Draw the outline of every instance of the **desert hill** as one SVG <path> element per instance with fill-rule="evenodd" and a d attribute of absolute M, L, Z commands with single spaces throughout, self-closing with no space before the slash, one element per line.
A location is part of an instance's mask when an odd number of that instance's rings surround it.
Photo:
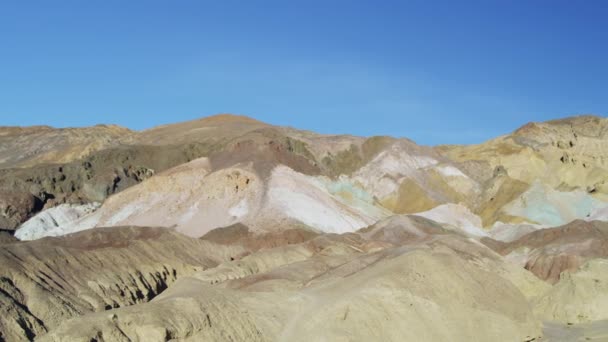
<path fill-rule="evenodd" d="M 393 214 L 421 213 L 446 204 L 458 204 L 482 219 L 476 228 L 489 230 L 510 224 L 528 224 L 541 227 L 558 226 L 574 220 L 600 215 L 606 199 L 603 183 L 608 174 L 605 168 L 606 119 L 589 116 L 526 125 L 510 134 L 479 145 L 424 147 L 406 139 L 320 135 L 312 132 L 272 126 L 246 117 L 223 114 L 217 116 L 130 133 L 120 140 L 120 146 L 93 152 L 84 159 L 68 163 L 2 170 L 0 189 L 16 206 L 5 205 L 4 230 L 13 230 L 24 224 L 21 236 L 38 237 L 47 234 L 55 235 L 96 226 L 131 225 L 160 225 L 173 227 L 192 236 L 201 236 L 211 229 L 241 222 L 255 230 L 269 230 L 301 225 L 317 230 L 332 232 L 354 231 Z M 74 205 L 100 206 L 100 212 L 81 215 L 59 227 L 24 223 L 38 212 L 66 203 L 65 209 L 74 212 Z"/>
<path fill-rule="evenodd" d="M 421 146 L 408 139 L 323 134 L 267 124 L 244 116 L 225 114 L 138 131 L 112 126 L 66 129 L 44 127 L 0 128 L 0 312 L 0 340 L 87 341 L 245 340 L 270 341 L 327 340 L 455 341 L 496 340 L 520 341 L 559 340 L 560 336 L 597 339 L 608 333 L 605 277 L 608 240 L 608 119 L 589 115 L 525 125 L 511 133 L 476 145 Z"/>

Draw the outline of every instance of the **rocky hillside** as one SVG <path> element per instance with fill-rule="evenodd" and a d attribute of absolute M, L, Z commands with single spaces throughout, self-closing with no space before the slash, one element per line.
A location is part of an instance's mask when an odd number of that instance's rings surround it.
<path fill-rule="evenodd" d="M 355 233 L 311 237 L 302 242 L 257 250 L 251 254 L 208 269 L 201 267 L 189 276 L 180 278 L 165 291 L 148 303 L 110 309 L 101 313 L 86 314 L 53 326 L 40 340 L 56 341 L 97 339 L 107 341 L 183 339 L 204 340 L 255 340 L 264 341 L 333 340 L 342 336 L 351 336 L 358 340 L 384 340 L 407 339 L 467 341 L 480 338 L 490 340 L 505 338 L 522 341 L 542 335 L 541 322 L 535 318 L 527 300 L 547 286 L 524 269 L 509 265 L 488 248 L 426 219 L 403 216 L 385 221 Z M 469 317 L 479 325 L 456 324 L 462 317 Z M 96 230 L 81 232 L 80 239 Z M 438 329 L 427 329 L 433 321 Z"/>
<path fill-rule="evenodd" d="M 66 163 L 83 158 L 97 151 L 118 145 L 121 139 L 129 137 L 133 132 L 123 127 L 112 125 L 99 125 L 92 127 L 57 129 L 46 126 L 22 127 L 0 127 L 0 169 L 29 167 L 42 164 L 53 164 Z"/>
<path fill-rule="evenodd" d="M 554 225 L 564 224 L 576 218 L 584 218 L 608 200 L 608 119 L 592 116 L 579 116 L 566 119 L 537 123 L 529 123 L 508 135 L 500 137 L 479 145 L 465 146 L 443 146 L 438 148 L 446 157 L 456 162 L 473 177 L 486 184 L 476 211 L 480 213 L 486 224 L 490 224 L 498 220 L 515 222 L 522 219 L 543 224 Z"/>
<path fill-rule="evenodd" d="M 478 145 L 423 147 L 408 139 L 321 134 L 263 123 L 247 117 L 224 114 L 137 132 L 111 126 L 71 129 L 36 128 L 0 128 L 0 319 L 0 340 L 85 341 L 164 341 L 168 340 L 251 341 L 347 340 L 426 341 L 527 341 L 601 338 L 608 330 L 606 262 L 608 239 L 608 119 L 588 115 L 525 125 L 512 133 Z"/>
<path fill-rule="evenodd" d="M 0 312 L 0 340 L 12 341 L 27 340 L 42 335 L 70 318 L 90 313 L 146 302 L 154 298 L 179 278 L 217 265 L 243 253 L 243 248 L 218 245 L 206 241 L 191 239 L 164 228 L 116 227 L 87 231 L 58 238 L 47 238 L 26 243 L 16 242 L 0 245 Z"/>
<path fill-rule="evenodd" d="M 4 230 L 14 230 L 24 223 L 21 238 L 33 238 L 66 233 L 99 226 L 132 225 L 159 225 L 173 227 L 191 236 L 198 237 L 215 228 L 242 223 L 254 230 L 264 231 L 303 226 L 319 231 L 332 232 L 354 231 L 394 214 L 422 213 L 449 204 L 455 204 L 481 219 L 474 219 L 474 229 L 503 229 L 504 225 L 528 223 L 533 227 L 559 226 L 576 219 L 601 218 L 608 205 L 603 182 L 608 176 L 604 159 L 608 141 L 605 134 L 606 119 L 588 116 L 526 125 L 511 134 L 475 146 L 440 146 L 435 148 L 419 146 L 410 140 L 379 137 L 330 136 L 269 125 L 244 117 L 227 115 L 218 116 L 131 133 L 119 140 L 121 145 L 91 153 L 88 157 L 70 163 L 1 170 L 0 187 L 4 201 L 0 201 Z M 64 222 L 60 225 L 25 223 L 37 213 L 64 203 L 100 207 L 99 211 Z M 457 223 L 460 210 L 453 206 L 443 210 L 443 216 Z M 64 215 L 58 210 L 45 216 Z"/>

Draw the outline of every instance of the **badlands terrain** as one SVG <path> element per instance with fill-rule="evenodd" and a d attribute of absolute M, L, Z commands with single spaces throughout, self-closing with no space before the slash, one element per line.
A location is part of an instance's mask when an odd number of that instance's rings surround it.
<path fill-rule="evenodd" d="M 326 135 L 263 123 L 243 116 L 224 114 L 137 132 L 110 124 L 84 128 L 0 127 L 0 341 L 420 341 L 608 341 L 608 119 L 589 115 L 525 125 L 513 132 L 477 145 L 422 146 L 403 138 Z"/>

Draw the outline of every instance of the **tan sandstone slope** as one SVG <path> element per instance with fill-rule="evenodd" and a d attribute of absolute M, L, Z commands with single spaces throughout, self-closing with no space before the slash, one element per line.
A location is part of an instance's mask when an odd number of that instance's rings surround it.
<path fill-rule="evenodd" d="M 45 333 L 70 318 L 92 312 L 101 311 L 148 301 L 160 293 L 179 278 L 216 265 L 244 252 L 242 248 L 217 245 L 212 243 L 188 238 L 168 229 L 162 228 L 115 227 L 92 230 L 57 238 L 47 238 L 26 243 L 18 242 L 0 245 L 0 340 L 13 341 L 28 340 Z"/>
<path fill-rule="evenodd" d="M 546 285 L 523 269 L 504 263 L 501 257 L 482 245 L 426 219 L 415 217 L 398 216 L 356 233 L 321 235 L 300 243 L 259 250 L 241 259 L 226 262 L 213 269 L 203 270 L 179 280 L 151 302 L 82 316 L 65 322 L 42 337 L 42 341 L 88 340 L 107 341 L 207 340 L 212 341 L 311 341 L 332 340 L 439 341 L 504 340 L 529 341 L 542 335 L 540 321 L 534 317 L 529 299 L 545 290 Z"/>
<path fill-rule="evenodd" d="M 70 162 L 87 156 L 93 152 L 117 145 L 120 140 L 134 133 L 130 130 L 116 125 L 98 125 L 93 127 L 57 129 L 47 126 L 19 127 L 0 127 L 0 168 L 27 167 L 47 163 L 53 164 Z"/>

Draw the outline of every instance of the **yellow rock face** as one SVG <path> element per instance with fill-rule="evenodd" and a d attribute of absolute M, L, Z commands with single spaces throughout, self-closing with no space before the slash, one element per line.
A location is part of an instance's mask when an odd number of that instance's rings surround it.
<path fill-rule="evenodd" d="M 28 127 L 0 127 L 0 168 L 27 167 L 45 163 L 67 163 L 82 158 L 102 149 L 118 145 L 121 140 L 126 138 L 135 133 L 128 129 L 113 125 L 99 125 L 92 127 L 56 129 L 44 126 Z"/>
<path fill-rule="evenodd" d="M 504 167 L 510 177 L 526 183 L 531 183 L 539 180 L 557 189 L 568 190 L 577 188 L 591 190 L 596 187 L 596 192 L 605 194 L 603 186 L 608 168 L 608 119 L 590 116 L 582 116 L 563 120 L 559 120 L 540 123 L 531 123 L 506 136 L 500 137 L 479 145 L 465 146 L 450 146 L 442 148 L 447 156 L 456 161 L 484 160 L 488 162 L 492 168 L 499 166 Z"/>
<path fill-rule="evenodd" d="M 563 192 L 579 191 L 586 192 L 592 197 L 602 201 L 606 200 L 608 192 L 605 184 L 608 179 L 608 119 L 590 116 L 581 116 L 562 120 L 527 124 L 511 134 L 494 139 L 479 145 L 463 146 L 443 146 L 438 148 L 445 156 L 459 163 L 469 163 L 479 161 L 487 163 L 489 169 L 502 170 L 511 180 L 495 180 L 487 181 L 484 187 L 485 193 L 480 199 L 476 210 L 483 219 L 486 226 L 498 221 L 508 222 L 535 221 L 529 218 L 517 218 L 500 209 L 515 199 L 534 183 L 539 183 L 552 189 Z"/>
<path fill-rule="evenodd" d="M 549 291 L 535 301 L 535 310 L 539 316 L 547 320 L 563 322 L 564 323 L 581 323 L 608 319 L 608 261 L 605 259 L 594 259 L 589 261 L 577 271 L 573 272 L 564 272 L 558 283 Z"/>

